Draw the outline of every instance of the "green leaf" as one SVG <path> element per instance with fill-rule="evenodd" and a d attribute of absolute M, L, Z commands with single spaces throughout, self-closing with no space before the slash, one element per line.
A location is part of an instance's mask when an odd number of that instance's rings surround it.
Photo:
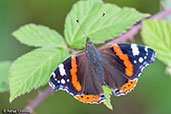
<path fill-rule="evenodd" d="M 25 44 L 29 46 L 42 47 L 64 47 L 66 45 L 63 38 L 59 33 L 54 30 L 50 29 L 47 27 L 41 25 L 29 24 L 24 26 L 23 26 L 19 29 L 14 32 L 13 34 L 16 38 L 18 40 L 22 43 Z"/>
<path fill-rule="evenodd" d="M 111 104 L 110 98 L 111 94 L 111 89 L 107 86 L 103 85 L 102 87 L 104 91 L 106 97 L 106 101 L 103 102 L 107 108 L 111 109 L 112 111 L 113 109 L 113 108 Z"/>
<path fill-rule="evenodd" d="M 69 52 L 66 50 L 54 48 L 41 48 L 33 50 L 33 51 L 26 54 L 17 59 L 12 65 L 10 69 L 9 81 L 10 93 L 10 102 L 15 98 L 20 95 L 30 91 L 31 89 L 35 88 L 35 89 L 46 84 L 48 81 L 50 77 L 50 75 L 55 69 L 58 65 L 60 63 L 64 60 L 67 55 L 69 55 Z"/>
<path fill-rule="evenodd" d="M 143 14 L 136 11 L 135 9 L 131 8 L 121 8 L 115 5 L 111 4 L 102 4 L 97 0 L 89 0 L 87 1 L 80 1 L 76 3 L 68 14 L 66 18 L 65 25 L 64 33 L 67 43 L 73 48 L 83 48 L 85 45 L 86 36 L 81 28 L 82 27 L 88 35 L 93 42 L 98 43 L 103 43 L 105 40 L 110 39 L 122 34 L 122 33 L 127 31 L 128 27 L 129 28 L 138 21 L 150 15 L 146 14 Z M 80 28 L 79 24 L 76 21 L 76 19 L 78 19 L 81 26 Z M 105 11 L 105 15 L 102 20 L 102 15 Z"/>
<path fill-rule="evenodd" d="M 157 58 L 167 65 L 170 66 L 171 66 L 171 24 L 167 23 L 169 22 L 158 20 L 144 20 L 143 23 L 142 31 L 141 34 L 143 38 L 144 43 L 149 46 L 157 52 Z"/>
<path fill-rule="evenodd" d="M 0 62 L 0 92 L 3 92 L 8 90 L 8 71 L 10 67 L 11 63 L 10 61 L 2 61 L 4 62 Z"/>

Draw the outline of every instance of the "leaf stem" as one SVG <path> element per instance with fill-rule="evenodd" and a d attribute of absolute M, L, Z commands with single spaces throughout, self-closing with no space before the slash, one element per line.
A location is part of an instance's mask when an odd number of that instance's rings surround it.
<path fill-rule="evenodd" d="M 132 40 L 134 35 L 137 33 L 138 33 L 142 26 L 141 22 L 140 24 L 136 25 L 135 25 L 129 30 L 125 33 L 111 41 L 105 44 L 106 45 L 110 45 L 114 43 L 117 43 L 126 42 L 126 41 L 131 39 Z M 52 93 L 52 90 L 49 86 L 47 89 L 43 91 L 39 91 L 39 93 L 37 97 L 31 101 L 29 102 L 28 107 L 27 105 L 25 109 L 29 110 L 31 114 L 32 112 L 33 114 L 33 110 L 43 99 L 47 98 L 45 97 Z M 156 14 L 149 19 L 161 19 L 170 14 L 171 14 L 171 9 L 164 9 L 164 10 Z M 68 48 L 70 52 L 75 52 L 76 50 L 69 48 Z"/>

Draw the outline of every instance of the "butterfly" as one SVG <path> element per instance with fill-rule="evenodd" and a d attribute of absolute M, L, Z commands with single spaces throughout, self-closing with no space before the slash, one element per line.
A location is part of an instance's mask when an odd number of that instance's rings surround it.
<path fill-rule="evenodd" d="M 61 63 L 51 75 L 50 79 L 49 84 L 54 90 L 64 90 L 71 94 L 78 100 L 84 103 L 99 103 L 103 102 L 106 98 L 104 92 L 102 88 L 103 85 L 107 85 L 111 90 L 114 95 L 117 96 L 125 95 L 135 88 L 139 77 L 144 67 L 154 62 L 156 55 L 155 51 L 150 48 L 149 47 L 135 44 L 115 44 L 108 46 L 103 46 L 100 48 L 96 48 L 92 43 L 88 37 L 87 37 L 85 49 L 84 51 L 71 56 Z"/>

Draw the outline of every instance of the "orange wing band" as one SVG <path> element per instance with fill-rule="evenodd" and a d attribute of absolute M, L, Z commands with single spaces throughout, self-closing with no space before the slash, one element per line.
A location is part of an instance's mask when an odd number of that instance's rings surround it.
<path fill-rule="evenodd" d="M 72 67 L 70 71 L 72 78 L 72 84 L 77 91 L 80 91 L 82 88 L 77 78 L 77 73 L 76 75 L 77 71 L 77 65 L 76 56 L 74 55 L 72 56 L 71 57 L 71 67 Z"/>
<path fill-rule="evenodd" d="M 133 66 L 129 59 L 127 54 L 123 54 L 122 50 L 120 49 L 119 45 L 115 44 L 111 45 L 113 46 L 113 50 L 117 53 L 115 54 L 118 55 L 120 59 L 124 62 L 124 64 L 126 67 L 125 72 L 128 76 L 132 76 L 133 74 Z"/>
<path fill-rule="evenodd" d="M 98 96 L 100 95 L 89 95 L 83 94 L 80 96 L 76 96 L 74 97 L 80 101 L 84 102 L 85 103 L 98 103 L 102 100 L 98 99 Z"/>
<path fill-rule="evenodd" d="M 135 86 L 137 82 L 137 79 L 136 79 L 132 81 L 130 80 L 127 81 L 129 82 L 125 84 L 119 89 L 123 89 L 121 90 L 125 93 L 131 91 Z"/>

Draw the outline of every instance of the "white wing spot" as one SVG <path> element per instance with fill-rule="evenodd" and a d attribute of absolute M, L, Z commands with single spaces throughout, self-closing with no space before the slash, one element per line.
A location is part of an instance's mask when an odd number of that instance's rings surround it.
<path fill-rule="evenodd" d="M 144 59 L 147 59 L 147 56 L 145 56 Z"/>
<path fill-rule="evenodd" d="M 143 62 L 143 58 L 141 56 L 139 59 L 140 64 L 141 63 Z"/>
<path fill-rule="evenodd" d="M 55 81 L 57 81 L 57 78 L 55 78 Z"/>
<path fill-rule="evenodd" d="M 63 79 L 61 79 L 61 83 L 64 84 L 65 84 L 65 80 Z"/>
<path fill-rule="evenodd" d="M 140 53 L 138 48 L 136 44 L 131 44 L 132 52 L 134 56 L 136 55 L 140 55 L 138 54 Z"/>
<path fill-rule="evenodd" d="M 148 48 L 149 47 L 145 46 L 146 55 L 148 55 Z"/>
<path fill-rule="evenodd" d="M 64 70 L 64 66 L 65 65 L 61 64 L 57 67 L 59 67 L 59 71 L 61 76 L 62 76 L 66 75 L 65 68 Z"/>
<path fill-rule="evenodd" d="M 57 83 L 60 83 L 60 80 L 58 80 Z"/>
<path fill-rule="evenodd" d="M 56 76 L 56 75 L 53 71 L 51 75 L 51 77 L 52 75 L 54 79 Z"/>
<path fill-rule="evenodd" d="M 67 79 L 67 83 L 68 82 L 71 80 Z"/>
<path fill-rule="evenodd" d="M 136 59 L 135 61 L 134 59 L 134 63 L 137 63 Z"/>
<path fill-rule="evenodd" d="M 145 51 L 148 52 L 148 48 L 149 47 L 145 46 Z"/>

